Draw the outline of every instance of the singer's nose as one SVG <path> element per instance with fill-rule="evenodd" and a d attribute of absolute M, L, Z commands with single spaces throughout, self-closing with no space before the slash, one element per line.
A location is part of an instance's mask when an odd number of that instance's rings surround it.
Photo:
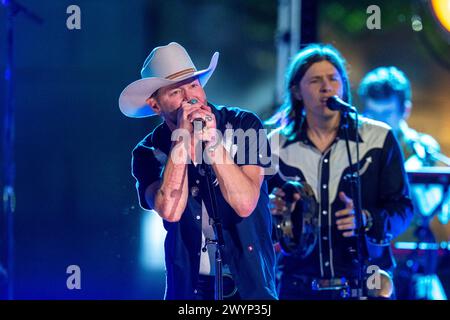
<path fill-rule="evenodd" d="M 334 89 L 333 88 L 330 81 L 327 79 L 325 79 L 322 83 L 322 88 L 321 88 L 323 92 L 330 92 Z"/>

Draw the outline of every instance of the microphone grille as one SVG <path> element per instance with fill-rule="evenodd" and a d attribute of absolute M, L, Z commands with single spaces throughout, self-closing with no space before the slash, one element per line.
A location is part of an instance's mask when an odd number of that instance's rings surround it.
<path fill-rule="evenodd" d="M 330 110 L 336 111 L 340 109 L 340 104 L 337 97 L 335 96 L 331 96 L 333 97 L 329 97 L 326 103 L 326 104 Z"/>

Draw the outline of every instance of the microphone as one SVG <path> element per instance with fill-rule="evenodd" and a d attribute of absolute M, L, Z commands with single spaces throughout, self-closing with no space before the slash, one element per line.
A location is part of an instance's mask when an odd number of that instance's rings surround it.
<path fill-rule="evenodd" d="M 355 107 L 347 103 L 335 95 L 336 96 L 329 97 L 326 102 L 327 107 L 331 110 L 336 111 L 350 112 L 357 113 L 357 111 Z"/>
<path fill-rule="evenodd" d="M 193 120 L 194 128 L 200 128 L 202 129 L 206 127 L 206 121 L 203 119 L 199 117 L 198 117 L 194 119 Z M 189 104 L 193 104 L 198 103 L 198 100 L 194 98 L 191 99 L 187 101 Z"/>

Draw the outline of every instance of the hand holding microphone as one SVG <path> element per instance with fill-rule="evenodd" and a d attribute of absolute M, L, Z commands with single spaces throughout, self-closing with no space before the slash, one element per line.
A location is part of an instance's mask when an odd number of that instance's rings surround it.
<path fill-rule="evenodd" d="M 196 138 L 204 142 L 210 142 L 215 143 L 216 140 L 215 137 L 216 126 L 214 114 L 212 112 L 210 107 L 205 105 L 201 104 L 200 108 L 195 109 L 190 115 L 190 118 L 193 125 L 193 132 Z M 195 105 L 200 102 L 194 98 L 191 99 L 186 102 L 191 105 Z"/>
<path fill-rule="evenodd" d="M 206 125 L 206 121 L 201 117 L 197 114 L 196 114 L 192 122 L 194 124 L 194 128 L 198 128 L 203 129 Z M 193 105 L 199 102 L 198 101 L 198 100 L 194 98 L 187 101 L 188 103 Z"/>
<path fill-rule="evenodd" d="M 190 133 L 193 133 L 194 128 L 193 127 L 194 123 L 194 119 L 201 122 L 203 118 L 199 112 L 201 109 L 203 107 L 199 104 L 197 99 L 191 99 L 187 101 L 186 100 L 182 101 L 180 106 L 177 110 L 177 128 L 186 130 Z M 199 127 L 200 129 L 203 127 L 201 123 Z"/>

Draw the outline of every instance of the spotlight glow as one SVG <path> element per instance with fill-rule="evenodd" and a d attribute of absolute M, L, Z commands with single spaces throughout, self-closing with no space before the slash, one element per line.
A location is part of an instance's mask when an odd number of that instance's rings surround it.
<path fill-rule="evenodd" d="M 141 267 L 147 270 L 164 270 L 164 241 L 166 233 L 161 219 L 158 214 L 152 211 L 152 212 L 142 212 L 141 232 L 140 261 Z"/>
<path fill-rule="evenodd" d="M 431 0 L 431 3 L 432 9 L 436 17 L 436 18 L 442 26 L 446 31 L 450 32 L 450 0 Z"/>

